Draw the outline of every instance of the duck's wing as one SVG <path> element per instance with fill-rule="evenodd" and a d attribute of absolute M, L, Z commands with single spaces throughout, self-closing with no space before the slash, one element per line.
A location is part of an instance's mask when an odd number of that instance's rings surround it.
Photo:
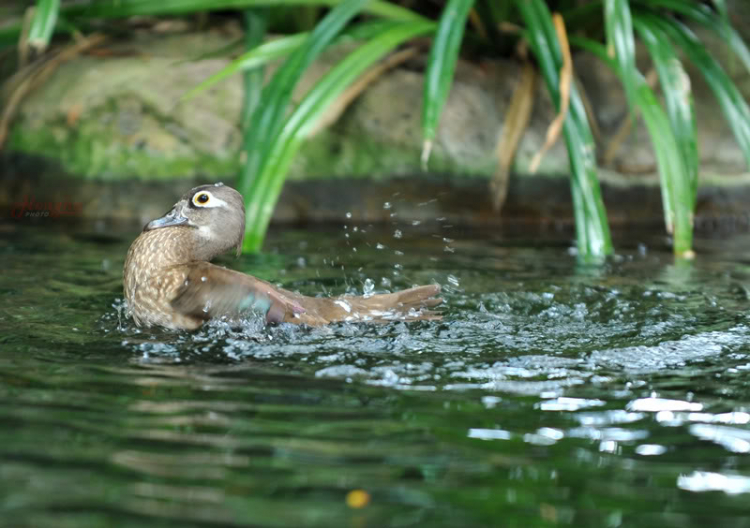
<path fill-rule="evenodd" d="M 442 299 L 437 297 L 441 289 L 438 284 L 416 287 L 388 294 L 382 294 L 365 297 L 344 295 L 337 297 L 308 297 L 281 289 L 279 292 L 303 307 L 306 313 L 298 314 L 289 313 L 285 321 L 298 324 L 308 324 L 314 326 L 340 322 L 362 322 L 383 323 L 391 321 L 403 321 L 438 320 L 442 319 L 441 313 L 430 310 L 442 303 Z"/>
<path fill-rule="evenodd" d="M 181 314 L 206 320 L 224 316 L 235 318 L 251 311 L 258 311 L 265 314 L 267 322 L 281 322 L 297 314 L 302 314 L 306 311 L 300 304 L 280 291 L 272 285 L 254 277 L 205 262 L 195 262 L 182 266 L 186 278 L 171 302 L 172 307 Z"/>

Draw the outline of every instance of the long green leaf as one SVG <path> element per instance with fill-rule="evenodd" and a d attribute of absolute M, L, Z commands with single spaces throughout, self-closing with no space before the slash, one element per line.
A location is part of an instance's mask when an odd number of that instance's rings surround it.
<path fill-rule="evenodd" d="M 569 113 L 564 122 L 563 131 L 569 156 L 571 175 L 571 189 L 576 225 L 577 243 L 579 258 L 584 261 L 598 260 L 613 252 L 610 233 L 597 175 L 594 140 L 587 119 L 584 105 L 574 84 L 570 91 Z M 536 57 L 542 74 L 555 107 L 559 110 L 561 105 L 560 82 L 560 70 L 563 64 L 563 58 L 549 10 L 543 0 L 523 0 L 517 4 L 526 25 L 526 35 L 532 51 Z"/>
<path fill-rule="evenodd" d="M 691 186 L 686 174 L 680 149 L 673 133 L 669 119 L 653 91 L 648 85 L 643 77 L 639 75 L 635 99 L 636 107 L 642 114 L 654 147 L 661 181 L 667 228 L 674 233 L 674 251 L 676 255 L 687 256 L 692 255 L 692 209 Z M 570 42 L 593 53 L 606 63 L 622 78 L 622 74 L 617 63 L 609 57 L 606 48 L 597 42 L 577 37 L 571 37 Z"/>
<path fill-rule="evenodd" d="M 694 21 L 717 33 L 730 49 L 740 60 L 749 73 L 750 71 L 750 49 L 741 36 L 729 23 L 726 13 L 722 14 L 721 9 L 718 15 L 707 6 L 698 2 L 679 0 L 633 0 L 644 9 L 649 10 L 661 8 L 670 10 Z"/>
<path fill-rule="evenodd" d="M 430 51 L 424 85 L 422 124 L 424 144 L 422 163 L 426 166 L 441 114 L 449 93 L 452 83 L 457 60 L 468 14 L 475 0 L 449 0 L 442 12 L 435 38 Z"/>
<path fill-rule="evenodd" d="M 255 47 L 234 60 L 228 65 L 185 93 L 180 99 L 184 101 L 189 100 L 222 80 L 238 72 L 254 69 L 287 55 L 300 47 L 309 37 L 309 33 L 301 33 L 276 39 Z"/>
<path fill-rule="evenodd" d="M 622 78 L 628 103 L 631 109 L 634 103 L 638 72 L 635 59 L 635 45 L 634 41 L 631 14 L 628 0 L 605 0 L 605 21 L 607 40 L 610 55 L 614 55 L 615 59 L 618 63 Z"/>
<path fill-rule="evenodd" d="M 180 100 L 185 101 L 190 99 L 226 78 L 239 72 L 254 69 L 287 55 L 294 51 L 304 44 L 309 36 L 309 32 L 303 32 L 274 40 L 260 45 L 248 51 L 232 61 L 226 66 L 181 96 Z M 344 32 L 334 40 L 334 44 L 341 42 L 365 40 L 373 37 L 392 25 L 392 21 L 375 20 L 358 24 Z"/>
<path fill-rule="evenodd" d="M 696 118 L 690 80 L 672 45 L 667 36 L 658 26 L 636 17 L 634 21 L 637 32 L 647 47 L 659 76 L 668 116 L 683 159 L 683 163 L 691 193 L 690 209 L 694 210 L 697 193 L 699 165 Z"/>
<path fill-rule="evenodd" d="M 279 135 L 270 146 L 270 154 L 263 170 L 253 182 L 248 195 L 247 212 L 249 219 L 244 242 L 244 250 L 252 252 L 258 251 L 262 246 L 267 228 L 293 158 L 302 143 L 327 109 L 358 76 L 395 47 L 407 40 L 434 30 L 436 26 L 429 22 L 415 22 L 413 23 L 397 23 L 352 52 L 322 77 L 303 99 L 287 121 Z"/>
<path fill-rule="evenodd" d="M 261 171 L 267 157 L 269 146 L 276 138 L 283 126 L 283 122 L 294 88 L 306 69 L 354 16 L 361 10 L 367 0 L 345 0 L 327 14 L 306 39 L 304 46 L 299 47 L 283 64 L 263 91 L 261 101 L 252 119 L 252 125 L 246 133 L 244 145 L 247 157 L 238 185 L 241 193 L 247 200 L 251 184 Z"/>
<path fill-rule="evenodd" d="M 74 16 L 90 18 L 119 18 L 143 15 L 172 15 L 203 11 L 215 10 L 243 9 L 255 7 L 293 6 L 306 5 L 337 6 L 345 0 L 101 0 L 88 4 L 75 4 L 65 7 L 63 11 L 67 16 Z M 396 20 L 425 20 L 422 16 L 410 10 L 390 2 L 379 0 L 373 0 L 363 9 L 369 13 L 380 17 Z"/>
<path fill-rule="evenodd" d="M 34 9 L 34 13 L 29 31 L 28 42 L 31 47 L 39 51 L 43 51 L 48 46 L 56 25 L 59 14 L 60 6 L 60 0 L 38 0 Z"/>
<path fill-rule="evenodd" d="M 743 153 L 747 163 L 750 167 L 750 108 L 735 84 L 716 60 L 710 54 L 691 30 L 679 21 L 672 19 L 666 19 L 649 15 L 644 15 L 655 25 L 663 30 L 685 53 L 702 74 L 713 91 Z"/>
<path fill-rule="evenodd" d="M 276 140 L 283 127 L 284 120 L 295 86 L 308 67 L 362 8 L 368 0 L 345 0 L 329 12 L 319 23 L 306 39 L 305 44 L 294 51 L 275 74 L 269 84 L 264 88 L 260 102 L 245 133 L 244 146 L 247 157 L 238 181 L 238 187 L 247 202 L 246 225 L 252 232 L 256 227 L 258 215 L 270 214 L 275 203 L 262 203 L 262 210 L 257 209 L 258 203 L 253 190 L 268 162 L 271 146 Z"/>

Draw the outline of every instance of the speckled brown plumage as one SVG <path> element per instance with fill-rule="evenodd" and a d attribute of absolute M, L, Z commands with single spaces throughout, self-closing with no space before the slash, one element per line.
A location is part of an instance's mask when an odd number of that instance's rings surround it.
<path fill-rule="evenodd" d="M 192 330 L 215 317 L 238 318 L 252 309 L 266 313 L 266 321 L 318 325 L 341 321 L 364 322 L 381 322 L 394 319 L 410 321 L 424 319 L 439 319 L 439 315 L 426 309 L 442 302 L 434 296 L 441 290 L 438 285 L 423 286 L 389 294 L 364 297 L 311 298 L 276 287 L 255 277 L 210 264 L 209 260 L 230 249 L 241 247 L 244 228 L 244 206 L 241 196 L 234 189 L 220 185 L 204 185 L 193 189 L 184 195 L 164 217 L 150 222 L 129 249 L 124 268 L 124 291 L 129 311 L 138 325 Z"/>

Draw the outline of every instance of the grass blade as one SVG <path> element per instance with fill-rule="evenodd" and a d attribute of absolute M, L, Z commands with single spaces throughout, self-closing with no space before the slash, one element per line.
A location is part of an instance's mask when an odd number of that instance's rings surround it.
<path fill-rule="evenodd" d="M 258 45 L 232 61 L 225 67 L 197 85 L 181 96 L 180 101 L 186 101 L 196 96 L 222 80 L 241 71 L 247 71 L 259 67 L 288 55 L 304 44 L 309 36 L 308 31 L 280 38 Z M 349 29 L 337 38 L 334 43 L 356 40 L 366 40 L 379 33 L 394 23 L 390 21 L 367 21 Z"/>
<path fill-rule="evenodd" d="M 674 234 L 674 244 L 673 249 L 676 255 L 688 258 L 692 257 L 692 208 L 691 187 L 684 167 L 683 158 L 668 117 L 653 91 L 640 74 L 637 79 L 637 87 L 635 95 L 635 106 L 642 114 L 654 147 L 660 176 L 667 229 Z M 597 42 L 582 38 L 571 37 L 571 42 L 593 53 L 606 63 L 622 78 L 622 74 L 617 63 L 609 57 L 606 48 Z"/>
<path fill-rule="evenodd" d="M 34 10 L 34 14 L 29 31 L 28 40 L 28 44 L 37 51 L 40 52 L 46 49 L 54 32 L 60 9 L 60 0 L 38 0 Z"/>
<path fill-rule="evenodd" d="M 243 54 L 221 70 L 209 77 L 181 96 L 180 101 L 186 101 L 196 96 L 222 80 L 241 71 L 246 71 L 258 68 L 270 62 L 288 55 L 299 48 L 309 37 L 309 33 L 300 33 L 291 36 L 275 39 L 257 46 Z"/>
<path fill-rule="evenodd" d="M 345 0 L 327 14 L 306 39 L 304 45 L 300 47 L 290 56 L 276 73 L 268 85 L 264 88 L 260 103 L 252 119 L 252 125 L 247 132 L 244 143 L 247 158 L 238 182 L 240 191 L 247 200 L 251 183 L 260 173 L 268 155 L 269 146 L 280 132 L 283 125 L 284 116 L 290 101 L 294 88 L 306 69 L 361 9 L 367 0 Z M 247 218 L 252 220 L 253 214 L 249 214 Z"/>
<path fill-rule="evenodd" d="M 628 103 L 632 110 L 636 90 L 638 72 L 635 60 L 635 48 L 631 15 L 628 0 L 605 0 L 605 22 L 608 50 L 608 54 L 618 62 Z"/>
<path fill-rule="evenodd" d="M 143 15 L 176 15 L 202 11 L 238 9 L 257 7 L 296 6 L 306 5 L 335 7 L 341 4 L 343 0 L 157 0 L 101 0 L 88 4 L 73 4 L 64 8 L 63 13 L 69 17 L 102 18 L 120 18 Z M 368 13 L 376 16 L 393 20 L 407 21 L 426 20 L 420 15 L 396 4 L 380 0 L 372 0 L 363 10 Z"/>
<path fill-rule="evenodd" d="M 577 243 L 579 258 L 585 261 L 599 260 L 612 252 L 611 238 L 605 210 L 600 191 L 594 153 L 595 149 L 592 135 L 580 95 L 573 82 L 571 86 L 569 113 L 563 124 L 563 131 L 569 156 L 571 175 L 571 189 L 576 225 Z M 563 56 L 549 10 L 543 0 L 525 0 L 517 4 L 526 25 L 526 33 L 531 50 L 535 55 L 552 100 L 559 113 L 561 105 L 560 82 L 560 72 L 563 65 Z"/>
<path fill-rule="evenodd" d="M 648 11 L 660 8 L 667 9 L 686 17 L 708 28 L 717 33 L 730 49 L 740 60 L 749 73 L 750 71 L 750 49 L 741 36 L 730 24 L 725 10 L 716 2 L 719 14 L 714 13 L 708 6 L 695 2 L 686 2 L 682 0 L 637 0 L 639 5 Z"/>
<path fill-rule="evenodd" d="M 672 19 L 664 19 L 650 15 L 643 15 L 654 25 L 663 31 L 681 48 L 688 58 L 699 70 L 713 91 L 743 153 L 749 167 L 750 165 L 750 108 L 735 84 L 716 60 L 710 54 L 691 30 L 679 21 Z"/>
<path fill-rule="evenodd" d="M 636 18 L 635 23 L 636 30 L 647 47 L 659 76 L 666 108 L 673 132 L 683 159 L 683 163 L 690 190 L 691 197 L 690 210 L 694 211 L 697 194 L 699 161 L 696 118 L 690 80 L 672 45 L 667 36 L 661 29 L 654 25 Z"/>
<path fill-rule="evenodd" d="M 441 15 L 437 31 L 429 55 L 424 85 L 422 128 L 424 143 L 422 158 L 423 167 L 426 167 L 440 117 L 453 81 L 454 73 L 468 14 L 475 0 L 449 0 Z"/>
<path fill-rule="evenodd" d="M 249 219 L 244 242 L 244 250 L 252 252 L 258 251 L 262 246 L 267 228 L 293 158 L 303 141 L 314 128 L 317 122 L 328 108 L 360 74 L 398 45 L 407 40 L 434 30 L 436 26 L 429 22 L 395 24 L 351 53 L 324 75 L 308 93 L 286 122 L 281 132 L 269 146 L 269 154 L 268 159 L 261 172 L 253 181 L 247 195 L 247 207 Z"/>

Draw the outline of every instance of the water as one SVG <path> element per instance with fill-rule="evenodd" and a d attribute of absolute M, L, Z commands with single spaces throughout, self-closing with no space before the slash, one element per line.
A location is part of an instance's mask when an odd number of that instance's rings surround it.
<path fill-rule="evenodd" d="M 224 262 L 305 293 L 373 293 L 435 281 L 444 285 L 445 321 L 377 326 L 340 325 L 316 329 L 283 326 L 267 329 L 254 320 L 237 329 L 218 324 L 190 333 L 141 330 L 122 317 L 120 267 L 135 232 L 47 222 L 0 224 L 0 525 L 46 527 L 163 526 L 375 527 L 532 526 L 748 526 L 750 482 L 750 235 L 698 240 L 696 263 L 674 263 L 662 236 L 627 234 L 617 240 L 621 253 L 602 268 L 577 265 L 567 236 L 551 233 L 520 236 L 468 233 L 452 227 L 399 225 L 399 234 L 352 225 L 323 232 L 294 230 L 272 233 L 269 254 Z"/>

